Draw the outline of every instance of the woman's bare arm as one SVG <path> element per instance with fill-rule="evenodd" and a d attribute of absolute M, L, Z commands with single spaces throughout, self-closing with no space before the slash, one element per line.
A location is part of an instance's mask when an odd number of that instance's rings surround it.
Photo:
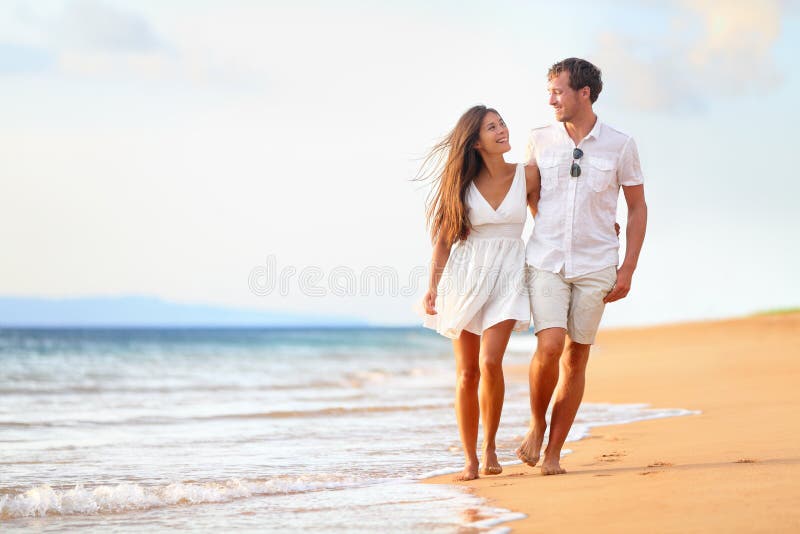
<path fill-rule="evenodd" d="M 449 258 L 451 246 L 442 236 L 439 236 L 434 244 L 430 268 L 429 287 L 424 299 L 426 313 L 432 315 L 436 314 L 435 306 L 438 284 L 445 266 Z"/>

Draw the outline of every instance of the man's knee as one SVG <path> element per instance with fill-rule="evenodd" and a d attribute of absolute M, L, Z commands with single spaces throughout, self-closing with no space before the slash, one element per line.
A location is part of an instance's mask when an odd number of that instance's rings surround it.
<path fill-rule="evenodd" d="M 571 372 L 581 372 L 585 371 L 588 361 L 589 354 L 591 346 L 570 341 L 566 348 L 566 351 L 562 360 L 563 365 L 566 371 Z"/>
<path fill-rule="evenodd" d="M 537 348 L 535 357 L 540 359 L 542 364 L 551 364 L 558 361 L 564 351 L 565 343 L 565 337 L 561 329 L 549 329 L 541 332 L 537 337 Z"/>

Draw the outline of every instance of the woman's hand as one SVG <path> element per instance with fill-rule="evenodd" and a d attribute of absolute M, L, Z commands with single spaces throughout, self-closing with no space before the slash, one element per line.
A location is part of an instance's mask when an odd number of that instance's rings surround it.
<path fill-rule="evenodd" d="M 426 293 L 423 299 L 423 306 L 424 304 L 426 314 L 431 315 L 435 315 L 438 313 L 435 309 L 435 303 L 437 295 L 437 291 L 436 288 L 430 288 Z"/>

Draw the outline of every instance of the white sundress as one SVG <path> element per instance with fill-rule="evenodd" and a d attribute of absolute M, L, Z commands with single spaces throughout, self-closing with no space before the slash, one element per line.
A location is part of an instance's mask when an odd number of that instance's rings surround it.
<path fill-rule="evenodd" d="M 510 189 L 495 211 L 472 182 L 466 196 L 467 211 L 472 228 L 466 240 L 459 241 L 452 249 L 438 285 L 435 306 L 437 315 L 426 315 L 424 306 L 416 308 L 424 318 L 423 325 L 449 338 L 458 339 L 463 329 L 480 336 L 487 328 L 504 320 L 516 319 L 515 332 L 529 329 L 531 314 L 525 279 L 525 245 L 521 237 L 527 214 L 527 195 L 524 165 L 518 164 Z"/>

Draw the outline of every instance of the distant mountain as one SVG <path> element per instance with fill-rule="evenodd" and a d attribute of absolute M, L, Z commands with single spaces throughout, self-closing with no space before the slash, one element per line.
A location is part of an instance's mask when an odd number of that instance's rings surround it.
<path fill-rule="evenodd" d="M 324 326 L 367 326 L 366 321 L 356 318 L 231 308 L 208 305 L 185 304 L 166 301 L 155 297 L 139 296 L 65 298 L 61 299 L 28 297 L 0 297 L 0 327 L 89 327 L 93 326 L 106 327 L 171 327 L 256 326 L 279 327 Z"/>

